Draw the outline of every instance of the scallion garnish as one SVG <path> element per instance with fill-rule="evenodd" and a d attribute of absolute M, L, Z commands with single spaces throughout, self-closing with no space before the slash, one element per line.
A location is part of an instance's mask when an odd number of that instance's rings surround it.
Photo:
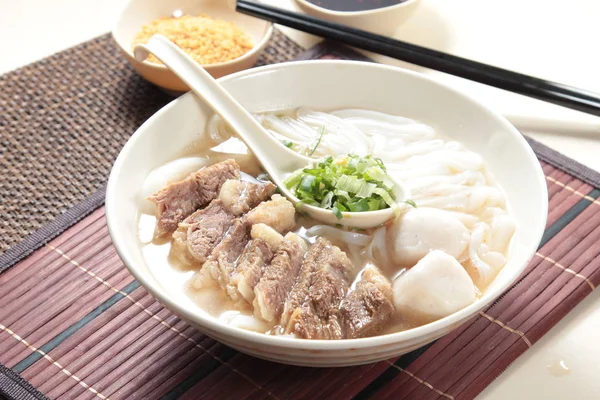
<path fill-rule="evenodd" d="M 404 202 L 409 205 L 413 207 L 413 208 L 417 208 L 417 207 L 416 203 L 412 200 L 408 199 L 409 200 L 405 200 Z"/>
<path fill-rule="evenodd" d="M 320 144 L 323 137 L 325 131 L 325 127 L 323 126 L 320 131 L 318 139 L 316 143 L 308 155 L 309 157 L 312 156 Z"/>
<path fill-rule="evenodd" d="M 301 170 L 297 171 L 285 180 L 285 185 L 299 198 L 301 204 L 307 204 L 327 209 L 331 209 L 338 219 L 342 218 L 342 212 L 356 212 L 375 211 L 392 207 L 398 209 L 394 189 L 394 181 L 387 173 L 385 166 L 381 159 L 370 156 L 361 157 L 354 155 L 349 155 L 341 158 L 326 157 Z M 406 199 L 407 204 L 416 207 L 415 202 Z M 318 141 L 313 151 L 318 146 Z"/>

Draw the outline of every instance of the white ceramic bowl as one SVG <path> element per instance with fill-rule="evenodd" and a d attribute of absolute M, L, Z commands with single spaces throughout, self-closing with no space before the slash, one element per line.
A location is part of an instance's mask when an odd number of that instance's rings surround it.
<path fill-rule="evenodd" d="M 366 11 L 348 12 L 335 11 L 315 5 L 305 0 L 295 0 L 299 7 L 307 14 L 330 21 L 386 36 L 390 36 L 404 23 L 410 18 L 420 3 L 420 0 L 408 0 L 396 5 Z"/>
<path fill-rule="evenodd" d="M 143 25 L 148 23 L 158 18 L 173 16 L 176 11 L 180 11 L 185 15 L 193 15 L 206 14 L 214 18 L 233 22 L 250 36 L 254 44 L 253 48 L 241 57 L 226 62 L 202 66 L 214 77 L 217 78 L 253 67 L 267 44 L 273 32 L 273 24 L 235 12 L 229 1 L 219 0 L 129 0 L 120 15 L 111 34 L 124 55 L 138 73 L 150 82 L 167 90 L 177 92 L 184 92 L 190 90 L 178 77 L 162 64 L 151 63 L 147 61 L 141 62 L 135 59 L 132 46 L 133 40 Z"/>
<path fill-rule="evenodd" d="M 246 71 L 220 79 L 223 86 L 251 112 L 306 106 L 322 109 L 360 107 L 409 117 L 429 124 L 440 133 L 463 143 L 483 156 L 505 192 L 517 222 L 517 227 L 508 263 L 483 296 L 476 303 L 445 318 L 408 331 L 368 338 L 336 341 L 302 340 L 269 336 L 224 325 L 197 307 L 177 299 L 181 294 L 171 293 L 148 269 L 138 244 L 136 219 L 139 194 L 145 179 L 151 170 L 177 157 L 185 146 L 198 139 L 212 113 L 209 108 L 189 93 L 171 102 L 142 125 L 126 144 L 115 163 L 109 179 L 106 201 L 106 213 L 111 237 L 122 260 L 139 282 L 168 308 L 209 336 L 243 352 L 274 361 L 309 366 L 344 366 L 378 361 L 409 352 L 434 340 L 456 328 L 504 292 L 519 276 L 536 250 L 545 226 L 547 211 L 547 192 L 543 172 L 532 150 L 517 130 L 501 116 L 475 100 L 418 73 L 377 64 L 343 61 L 306 61 L 280 64 Z"/>

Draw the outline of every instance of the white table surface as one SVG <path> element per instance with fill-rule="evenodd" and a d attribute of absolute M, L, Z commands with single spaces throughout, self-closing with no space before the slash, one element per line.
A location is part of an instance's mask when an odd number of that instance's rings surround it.
<path fill-rule="evenodd" d="M 600 54 L 598 50 L 600 2 L 596 0 L 515 0 L 493 1 L 471 0 L 425 0 L 412 18 L 395 33 L 397 38 L 524 73 L 600 92 Z M 598 339 L 600 328 L 600 290 L 592 294 L 510 367 L 478 397 L 487 400 L 522 399 L 600 399 L 600 345 Z M 109 31 L 125 0 L 0 0 L 0 74 L 9 71 Z M 422 71 L 468 92 L 505 114 L 578 121 L 599 126 L 599 119 L 432 71 Z M 569 136 L 548 132 L 525 132 L 538 140 L 596 170 L 600 170 L 600 133 L 581 133 Z M 317 42 L 317 38 L 285 29 L 286 33 L 306 48 Z M 294 9 L 293 0 L 266 0 L 272 4 Z M 376 57 L 379 61 L 413 68 L 397 61 Z"/>

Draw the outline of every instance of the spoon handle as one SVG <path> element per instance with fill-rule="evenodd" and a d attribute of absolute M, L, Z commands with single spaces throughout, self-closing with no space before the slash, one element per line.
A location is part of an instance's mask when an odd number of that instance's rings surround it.
<path fill-rule="evenodd" d="M 195 94 L 205 101 L 217 114 L 223 118 L 246 144 L 261 163 L 264 169 L 271 177 L 275 181 L 281 176 L 281 172 L 290 172 L 307 165 L 305 158 L 292 152 L 268 133 L 253 116 L 238 103 L 214 78 L 178 47 L 162 35 L 155 35 L 144 45 L 137 45 L 134 50 L 135 57 L 139 60 L 144 60 L 151 52 L 191 88 Z M 280 186 L 281 182 L 273 182 Z"/>

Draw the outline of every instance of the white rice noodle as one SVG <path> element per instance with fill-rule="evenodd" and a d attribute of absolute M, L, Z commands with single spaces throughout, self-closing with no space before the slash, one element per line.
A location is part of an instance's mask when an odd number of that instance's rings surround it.
<path fill-rule="evenodd" d="M 352 244 L 348 244 L 348 251 L 347 255 L 348 255 L 351 261 L 353 266 L 357 269 L 356 273 L 360 273 L 360 269 L 364 263 L 364 256 L 366 252 L 364 250 L 364 246 L 361 246 Z"/>
<path fill-rule="evenodd" d="M 344 121 L 352 124 L 366 134 L 371 136 L 378 135 L 384 135 L 389 137 L 400 136 L 407 142 L 413 142 L 426 140 L 434 137 L 435 133 L 433 129 L 424 124 L 416 123 L 401 125 L 396 125 L 363 119 L 358 118 L 344 119 Z"/>
<path fill-rule="evenodd" d="M 367 254 L 370 259 L 375 260 L 382 269 L 390 268 L 392 265 L 389 253 L 387 246 L 387 229 L 385 225 L 374 232 L 372 241 L 367 250 Z"/>
<path fill-rule="evenodd" d="M 289 118 L 278 118 L 276 115 L 268 114 L 264 116 L 263 125 L 269 128 L 290 140 L 301 143 L 307 143 L 313 140 L 317 134 L 317 132 L 309 132 L 305 129 L 300 130 L 295 126 L 289 123 Z M 308 129 L 312 128 L 306 127 Z"/>
<path fill-rule="evenodd" d="M 501 253 L 492 250 L 488 244 L 491 238 L 491 232 L 487 224 L 481 222 L 476 224 L 471 234 L 471 241 L 469 245 L 469 251 L 470 271 L 468 271 L 476 285 L 482 290 L 489 285 L 498 272 L 506 263 L 506 257 Z"/>
<path fill-rule="evenodd" d="M 351 153 L 363 156 L 372 153 L 373 145 L 372 140 L 359 129 L 352 124 L 345 121 L 330 114 L 300 108 L 297 114 L 298 120 L 319 129 L 325 128 L 324 136 L 327 140 L 321 142 L 319 146 L 322 152 L 328 145 L 329 140 L 337 141 L 340 144 L 344 144 L 346 148 L 345 154 Z M 344 154 L 343 152 L 336 154 Z"/>
<path fill-rule="evenodd" d="M 486 181 L 484 175 L 478 171 L 465 171 L 458 174 L 450 175 L 442 175 L 424 176 L 418 179 L 410 179 L 404 180 L 404 184 L 411 189 L 411 194 L 430 193 L 430 191 L 440 185 L 448 185 L 452 184 L 456 185 L 469 186 L 485 185 Z"/>
<path fill-rule="evenodd" d="M 505 200 L 503 195 L 498 189 L 488 186 L 478 186 L 470 188 L 465 187 L 461 190 L 444 196 L 437 197 L 419 198 L 415 200 L 418 206 L 437 208 L 471 214 L 476 214 L 482 211 L 483 207 L 505 207 Z"/>
<path fill-rule="evenodd" d="M 310 125 L 286 116 L 279 117 L 272 114 L 268 114 L 264 117 L 263 124 L 279 141 L 288 140 L 295 144 L 299 145 L 299 152 L 313 152 L 312 156 L 316 158 L 320 158 L 330 154 L 346 154 L 353 151 L 354 145 L 348 139 L 331 129 L 325 129 L 323 137 L 319 142 L 321 131 L 325 125 L 324 121 L 320 124 Z"/>
<path fill-rule="evenodd" d="M 413 120 L 405 117 L 397 116 L 376 111 L 361 109 L 345 109 L 331 112 L 332 115 L 345 119 L 350 118 L 361 118 L 374 121 L 386 123 L 394 125 L 404 125 L 413 124 L 417 123 Z"/>
<path fill-rule="evenodd" d="M 463 193 L 468 192 L 473 190 L 473 187 L 465 186 L 458 184 L 448 184 L 440 183 L 440 184 L 431 186 L 425 190 L 417 191 L 411 190 L 412 198 L 415 202 L 422 199 L 441 198 L 454 194 Z"/>
<path fill-rule="evenodd" d="M 377 154 L 380 158 L 386 162 L 398 162 L 420 155 L 426 154 L 430 152 L 443 149 L 445 145 L 442 140 L 429 140 L 421 142 L 405 144 L 406 140 L 401 137 L 394 139 L 390 139 L 383 136 L 377 136 L 373 138 L 376 143 L 374 154 Z"/>
<path fill-rule="evenodd" d="M 469 230 L 473 229 L 474 225 L 480 221 L 479 217 L 474 215 L 462 213 L 460 212 L 449 211 L 450 215 L 451 214 L 461 221 Z"/>
<path fill-rule="evenodd" d="M 261 333 L 263 333 L 269 330 L 270 326 L 263 321 L 259 320 L 253 316 L 245 315 L 237 311 L 227 311 L 220 315 L 219 319 L 226 324 L 240 328 Z"/>
<path fill-rule="evenodd" d="M 510 242 L 516 230 L 515 221 L 505 212 L 492 218 L 490 224 L 491 231 L 493 232 L 490 242 L 490 247 L 495 251 L 504 254 L 508 253 Z"/>
<path fill-rule="evenodd" d="M 382 135 L 390 137 L 395 137 L 402 136 L 406 142 L 421 141 L 435 137 L 435 131 L 430 127 L 410 119 L 369 110 L 346 109 L 346 110 L 335 111 L 331 113 L 333 115 L 349 122 L 360 129 L 366 134 L 371 135 Z"/>
<path fill-rule="evenodd" d="M 321 129 L 317 127 L 311 127 L 298 121 L 297 119 L 289 117 L 290 116 L 286 116 L 281 119 L 299 132 L 304 134 L 308 139 L 313 140 L 317 139 L 320 134 Z"/>
<path fill-rule="evenodd" d="M 387 163 L 391 157 L 394 157 L 394 152 L 389 152 L 386 150 L 392 149 L 396 149 L 400 151 L 407 145 L 402 137 L 388 137 L 381 135 L 373 136 L 372 135 L 371 139 L 373 143 L 373 154 L 378 154 L 376 155 Z"/>
<path fill-rule="evenodd" d="M 315 225 L 306 231 L 305 235 L 308 237 L 323 236 L 336 240 L 342 241 L 350 245 L 361 246 L 367 246 L 371 242 L 372 238 L 371 236 L 354 232 L 347 231 L 329 226 L 325 225 Z"/>
<path fill-rule="evenodd" d="M 412 169 L 433 164 L 440 164 L 446 166 L 451 173 L 459 173 L 465 171 L 475 171 L 483 169 L 484 165 L 483 159 L 477 153 L 462 151 L 458 151 L 454 149 L 450 149 L 445 146 L 445 147 L 439 150 L 434 150 L 425 154 L 416 155 L 407 159 L 403 166 L 406 168 Z"/>

